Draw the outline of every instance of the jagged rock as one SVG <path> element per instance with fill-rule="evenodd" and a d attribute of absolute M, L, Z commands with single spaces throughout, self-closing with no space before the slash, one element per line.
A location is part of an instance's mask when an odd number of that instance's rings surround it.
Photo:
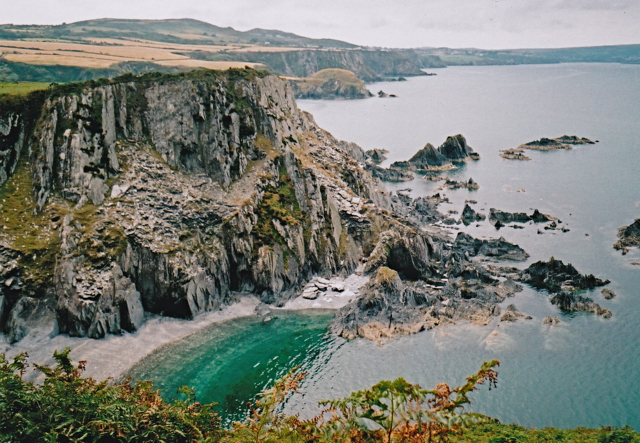
<path fill-rule="evenodd" d="M 541 213 L 537 208 L 531 215 L 522 212 L 516 213 L 511 213 L 499 210 L 494 208 L 490 208 L 489 220 L 493 222 L 500 222 L 501 226 L 510 223 L 526 223 L 533 220 L 535 223 L 539 223 L 549 221 L 555 223 L 558 219 L 549 215 Z"/>
<path fill-rule="evenodd" d="M 365 155 L 366 159 L 371 161 L 372 163 L 377 164 L 378 164 L 384 161 L 387 157 L 384 155 L 388 153 L 388 150 L 384 149 L 379 149 L 375 148 L 375 149 L 365 151 Z"/>
<path fill-rule="evenodd" d="M 459 232 L 456 238 L 454 245 L 458 250 L 463 251 L 471 257 L 480 255 L 500 260 L 508 260 L 521 261 L 526 260 L 529 256 L 524 250 L 517 245 L 511 244 L 501 237 L 498 239 L 484 240 L 476 239 L 463 232 Z"/>
<path fill-rule="evenodd" d="M 377 93 L 379 98 L 384 98 L 388 97 L 388 94 L 381 90 Z"/>
<path fill-rule="evenodd" d="M 10 343 L 16 342 L 28 336 L 38 337 L 53 337 L 59 333 L 57 317 L 53 308 L 54 301 L 51 297 L 44 298 L 20 297 L 11 308 L 9 312 L 5 327 L 7 333 L 7 337 Z"/>
<path fill-rule="evenodd" d="M 561 321 L 556 317 L 548 316 L 544 318 L 542 322 L 543 325 L 556 326 Z"/>
<path fill-rule="evenodd" d="M 608 300 L 614 298 L 616 295 L 616 293 L 612 290 L 605 288 L 601 290 L 601 293 L 606 300 Z"/>
<path fill-rule="evenodd" d="M 601 307 L 590 298 L 578 295 L 572 292 L 566 291 L 561 291 L 550 296 L 549 299 L 551 303 L 559 307 L 562 311 L 569 312 L 577 312 L 582 311 L 587 312 L 591 312 L 604 318 L 611 318 L 612 315 L 610 310 Z"/>
<path fill-rule="evenodd" d="M 640 218 L 634 221 L 631 225 L 619 228 L 618 232 L 618 236 L 619 240 L 613 245 L 614 249 L 621 251 L 624 256 L 628 252 L 630 247 L 640 247 Z"/>
<path fill-rule="evenodd" d="M 445 170 L 454 168 L 453 162 L 463 162 L 472 159 L 477 160 L 480 156 L 472 150 L 472 148 L 467 145 L 466 140 L 461 134 L 454 136 L 449 136 L 443 144 L 436 149 L 432 144 L 428 143 L 409 160 L 405 161 L 394 162 L 390 167 L 393 169 L 424 171 Z"/>
<path fill-rule="evenodd" d="M 486 219 L 485 215 L 477 212 L 466 203 L 462 213 L 461 220 L 465 225 L 469 224 L 476 221 L 482 221 Z"/>
<path fill-rule="evenodd" d="M 528 319 L 532 319 L 532 317 L 521 313 L 513 304 L 509 304 L 505 310 L 500 319 L 501 323 L 502 321 L 512 322 L 516 321 L 520 318 Z"/>
<path fill-rule="evenodd" d="M 531 217 L 525 213 L 511 213 L 498 210 L 494 208 L 490 208 L 489 221 L 499 221 L 503 224 L 512 222 L 525 223 L 531 220 Z"/>
<path fill-rule="evenodd" d="M 46 305 L 52 316 L 60 319 L 60 330 L 70 335 L 96 337 L 138 329 L 146 312 L 185 318 L 232 303 L 231 291 L 257 292 L 263 301 L 278 305 L 290 298 L 315 274 L 351 273 L 359 263 L 364 250 L 371 251 L 377 219 L 402 223 L 384 211 L 392 206 L 389 195 L 376 191 L 376 181 L 357 163 L 364 160 L 364 152 L 356 144 L 342 143 L 317 127 L 311 116 L 298 110 L 289 86 L 276 77 L 250 70 L 235 70 L 162 77 L 129 77 L 46 92 L 34 121 L 21 116 L 27 136 L 33 141 L 31 159 L 36 199 L 43 212 L 68 200 L 75 204 L 69 214 L 50 223 L 61 243 L 49 262 L 51 281 L 32 279 L 27 271 L 19 266 L 8 272 L 8 254 L 0 254 L 3 318 L 14 319 L 0 326 L 15 340 L 22 335 L 20 322 L 31 319 L 18 300 L 37 293 L 54 300 Z"/>
<path fill-rule="evenodd" d="M 471 147 L 467 145 L 466 139 L 460 134 L 447 137 L 446 141 L 437 150 L 446 158 L 452 161 L 465 161 L 468 159 L 479 160 L 479 155 L 473 151 Z"/>
<path fill-rule="evenodd" d="M 602 280 L 592 275 L 585 275 L 581 274 L 570 264 L 565 264 L 561 261 L 551 257 L 548 262 L 539 261 L 531 265 L 521 273 L 520 280 L 533 286 L 540 289 L 545 289 L 551 292 L 559 291 L 563 287 L 570 287 L 576 289 L 592 289 L 598 286 L 603 286 L 611 282 L 608 280 Z"/>
<path fill-rule="evenodd" d="M 408 161 L 403 161 L 395 162 L 390 166 L 393 168 L 407 170 L 427 171 L 452 169 L 453 166 L 450 160 L 445 157 L 442 153 L 431 144 L 427 143 L 424 148 L 419 151 Z"/>

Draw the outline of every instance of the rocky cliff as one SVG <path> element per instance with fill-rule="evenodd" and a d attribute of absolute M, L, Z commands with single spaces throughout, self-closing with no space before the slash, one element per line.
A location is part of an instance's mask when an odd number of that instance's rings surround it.
<path fill-rule="evenodd" d="M 186 318 L 233 301 L 236 292 L 249 291 L 259 294 L 266 303 L 282 303 L 314 274 L 332 274 L 354 270 L 376 233 L 373 223 L 389 198 L 375 190 L 375 182 L 340 144 L 297 108 L 289 85 L 270 74 L 249 70 L 234 70 L 226 72 L 197 72 L 176 75 L 152 74 L 54 87 L 41 98 L 38 113 L 21 113 L 19 109 L 2 115 L 2 196 L 0 248 L 0 322 L 12 342 L 35 331 L 95 337 L 138 329 L 147 312 Z"/>
<path fill-rule="evenodd" d="M 233 302 L 246 293 L 256 294 L 266 303 L 279 305 L 298 294 L 311 277 L 350 273 L 362 263 L 366 274 L 376 276 L 366 290 L 337 316 L 333 328 L 339 335 L 379 337 L 415 331 L 462 318 L 482 323 L 499 314 L 497 303 L 520 289 L 475 257 L 485 260 L 523 260 L 527 253 L 503 240 L 482 240 L 460 235 L 454 243 L 448 233 L 430 225 L 445 218 L 437 210 L 441 196 L 414 199 L 401 193 L 392 196 L 376 188 L 378 182 L 367 172 L 366 155 L 358 145 L 338 141 L 316 125 L 311 116 L 298 110 L 289 84 L 263 71 L 247 70 L 201 71 L 172 75 L 156 73 L 56 86 L 18 102 L 12 98 L 0 97 L 0 166 L 3 172 L 0 190 L 0 325 L 12 343 L 30 335 L 104 336 L 138 329 L 149 314 L 188 318 Z M 472 150 L 452 137 L 441 150 L 451 159 L 469 156 Z"/>

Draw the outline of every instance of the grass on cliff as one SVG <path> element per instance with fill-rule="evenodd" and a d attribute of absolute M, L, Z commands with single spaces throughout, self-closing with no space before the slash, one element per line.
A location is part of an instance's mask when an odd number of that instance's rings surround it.
<path fill-rule="evenodd" d="M 258 219 L 252 231 L 255 239 L 254 246 L 255 250 L 264 245 L 273 245 L 274 242 L 282 246 L 286 246 L 286 242 L 276 230 L 273 224 L 274 219 L 279 220 L 283 225 L 292 226 L 305 225 L 308 215 L 301 208 L 294 191 L 293 185 L 284 165 L 279 167 L 278 187 L 268 187 L 265 191 L 262 199 L 258 205 L 256 212 Z"/>
<path fill-rule="evenodd" d="M 301 90 L 305 90 L 311 87 L 320 87 L 329 81 L 334 80 L 338 81 L 344 88 L 351 87 L 358 89 L 362 88 L 365 83 L 361 80 L 351 71 L 342 69 L 331 68 L 319 71 L 308 77 L 300 79 L 292 79 Z"/>
<path fill-rule="evenodd" d="M 49 87 L 49 83 L 35 82 L 16 82 L 14 83 L 0 83 L 0 95 L 4 94 L 17 95 L 25 95 L 33 91 L 45 89 Z"/>
<path fill-rule="evenodd" d="M 68 209 L 63 205 L 55 203 L 49 205 L 42 213 L 37 213 L 37 205 L 33 196 L 32 176 L 29 163 L 23 157 L 17 165 L 15 173 L 0 187 L 0 235 L 8 239 L 10 248 L 20 253 L 19 263 L 23 269 L 23 281 L 37 293 L 45 287 L 52 284 L 53 271 L 60 246 L 60 238 L 54 227 L 60 224 L 62 218 Z"/>

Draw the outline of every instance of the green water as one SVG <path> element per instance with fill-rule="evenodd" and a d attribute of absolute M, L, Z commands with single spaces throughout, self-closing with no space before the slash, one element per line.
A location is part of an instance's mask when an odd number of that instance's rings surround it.
<path fill-rule="evenodd" d="M 212 325 L 185 338 L 162 347 L 130 370 L 128 374 L 135 380 L 153 380 L 156 387 L 161 389 L 164 399 L 172 399 L 178 396 L 177 390 L 182 386 L 186 385 L 195 388 L 197 400 L 203 403 L 217 402 L 221 416 L 226 423 L 244 418 L 247 410 L 246 405 L 256 394 L 295 367 L 300 365 L 302 370 L 309 370 L 323 348 L 332 340 L 327 331 L 327 326 L 333 314 L 327 311 L 315 310 L 298 312 L 278 312 L 272 320 L 265 322 L 261 318 L 247 317 Z"/>

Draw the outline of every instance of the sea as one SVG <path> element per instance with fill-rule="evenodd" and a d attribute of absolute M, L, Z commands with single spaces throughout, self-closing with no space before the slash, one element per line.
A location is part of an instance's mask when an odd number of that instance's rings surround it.
<path fill-rule="evenodd" d="M 585 294 L 613 313 L 608 320 L 588 313 L 563 314 L 548 301 L 548 294 L 529 288 L 502 303 L 504 309 L 509 303 L 533 318 L 509 323 L 496 320 L 485 326 L 460 323 L 378 343 L 362 339 L 347 341 L 326 332 L 332 313 L 327 311 L 278 312 L 270 319 L 248 317 L 208 326 L 193 335 L 160 348 L 128 371 L 136 379 L 152 379 L 167 398 L 175 398 L 180 385 L 193 386 L 200 402 L 216 401 L 226 423 L 247 415 L 246 402 L 293 368 L 307 372 L 299 392 L 288 399 L 283 411 L 309 417 L 319 412 L 318 401 L 344 396 L 382 380 L 402 377 L 427 389 L 443 381 L 457 387 L 485 361 L 499 359 L 498 389 L 482 388 L 472 394 L 471 410 L 526 427 L 630 426 L 640 431 L 640 265 L 640 251 L 634 248 L 626 256 L 613 249 L 618 229 L 640 217 L 640 65 L 604 64 L 555 64 L 543 65 L 451 67 L 432 71 L 438 75 L 366 85 L 375 94 L 381 90 L 396 97 L 355 100 L 300 100 L 297 105 L 314 116 L 318 124 L 338 138 L 356 143 L 365 149 L 379 148 L 389 151 L 382 166 L 411 157 L 428 142 L 438 147 L 449 135 L 462 134 L 481 158 L 443 175 L 456 180 L 474 179 L 481 187 L 477 190 L 437 190 L 442 182 L 427 181 L 418 173 L 413 181 L 384 184 L 389 191 L 407 193 L 414 197 L 443 193 L 450 200 L 439 208 L 457 220 L 467 200 L 475 200 L 474 209 L 487 215 L 490 208 L 529 213 L 534 209 L 558 217 L 569 232 L 543 230 L 542 225 L 526 224 L 523 229 L 504 227 L 497 231 L 488 221 L 451 227 L 452 239 L 460 230 L 479 238 L 504 238 L 523 247 L 531 256 L 526 262 L 511 265 L 522 267 L 552 257 L 573 264 L 580 272 L 611 280 L 610 287 L 618 296 L 606 301 L 598 289 Z M 556 137 L 567 134 L 599 141 L 594 145 L 577 145 L 574 149 L 547 152 L 527 151 L 530 161 L 505 160 L 498 152 L 543 137 Z M 553 328 L 541 322 L 549 315 L 561 319 Z"/>

